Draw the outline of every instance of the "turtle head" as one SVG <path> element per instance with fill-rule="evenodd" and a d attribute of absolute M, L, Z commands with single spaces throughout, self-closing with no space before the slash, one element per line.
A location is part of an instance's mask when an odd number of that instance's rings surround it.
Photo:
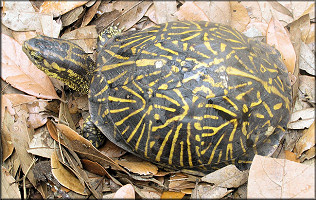
<path fill-rule="evenodd" d="M 28 57 L 40 70 L 44 71 L 47 75 L 60 80 L 67 84 L 71 88 L 80 92 L 84 93 L 88 93 L 93 71 L 95 67 L 95 63 L 83 49 L 77 45 L 71 42 L 65 40 L 59 39 L 43 36 L 38 36 L 36 37 L 25 41 L 22 47 L 23 50 Z"/>

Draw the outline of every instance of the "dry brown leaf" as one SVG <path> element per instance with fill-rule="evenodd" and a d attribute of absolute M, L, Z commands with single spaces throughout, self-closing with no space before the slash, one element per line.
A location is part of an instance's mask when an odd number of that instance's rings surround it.
<path fill-rule="evenodd" d="M 32 5 L 29 1 L 5 1 L 3 8 L 3 14 L 4 14 L 1 21 L 4 25 L 11 29 L 15 31 L 20 31 L 37 30 L 41 30 L 40 17 L 39 13 L 36 13 Z"/>
<path fill-rule="evenodd" d="M 233 191 L 234 190 L 227 190 L 227 188 L 220 187 L 208 185 L 206 184 L 200 184 L 192 191 L 192 195 L 191 198 L 194 199 L 218 199 L 222 198 Z"/>
<path fill-rule="evenodd" d="M 169 22 L 172 21 L 176 21 L 177 17 L 173 14 L 177 11 L 177 2 L 174 0 L 172 1 L 154 1 L 154 6 L 155 13 L 154 13 L 156 21 L 153 21 L 158 24 Z"/>
<path fill-rule="evenodd" d="M 1 95 L 1 119 L 3 119 L 4 115 L 5 107 L 7 110 L 11 115 L 15 115 L 16 113 L 14 107 L 18 106 L 21 104 L 32 102 L 33 102 L 37 99 L 35 97 L 27 95 L 17 94 L 3 94 L 5 95 Z"/>
<path fill-rule="evenodd" d="M 90 172 L 98 175 L 103 176 L 107 175 L 107 172 L 106 171 L 99 163 L 95 162 L 85 159 L 81 159 L 81 161 L 85 169 Z"/>
<path fill-rule="evenodd" d="M 2 71 L 1 75 L 2 79 L 9 83 L 14 87 L 27 93 L 40 98 L 53 99 L 59 99 L 59 98 L 48 76 L 29 61 L 28 57 L 25 55 L 20 44 L 8 36 L 3 34 L 2 35 Z"/>
<path fill-rule="evenodd" d="M 18 109 L 21 104 L 26 104 L 27 108 L 28 108 L 29 116 L 28 120 L 30 124 L 34 129 L 44 125 L 45 124 L 47 120 L 47 116 L 41 112 L 45 111 L 45 107 L 47 104 L 47 102 L 32 96 L 20 94 L 4 94 L 2 97 L 3 100 L 6 100 L 2 103 L 1 107 L 3 110 L 6 106 L 10 111 L 10 114 L 15 114 L 15 111 L 11 109 Z"/>
<path fill-rule="evenodd" d="M 116 199 L 114 198 L 123 199 L 135 199 L 135 192 L 134 188 L 131 184 L 127 184 L 127 185 L 122 186 L 115 194 L 113 198 Z"/>
<path fill-rule="evenodd" d="M 290 121 L 288 125 L 288 128 L 291 129 L 300 129 L 309 128 L 311 125 L 315 120 L 315 109 L 313 108 L 307 108 L 305 109 L 296 111 L 292 113 L 290 117 Z"/>
<path fill-rule="evenodd" d="M 313 146 L 313 147 L 303 153 L 299 159 L 300 159 L 300 162 L 304 162 L 305 163 L 304 161 L 306 160 L 310 160 L 310 159 L 315 157 L 316 152 L 315 150 L 315 146 Z"/>
<path fill-rule="evenodd" d="M 259 7 L 260 7 L 260 11 L 262 16 L 262 20 L 267 23 L 269 22 L 274 18 L 278 19 L 283 26 L 285 26 L 293 21 L 293 17 L 291 12 L 285 7 L 280 4 L 279 2 L 265 1 L 258 1 Z"/>
<path fill-rule="evenodd" d="M 32 154 L 35 155 L 47 158 L 50 158 L 52 154 L 54 151 L 54 141 L 50 136 L 49 134 L 46 126 L 43 126 L 35 131 L 35 132 L 32 139 L 29 144 L 29 149 L 28 147 L 27 152 Z"/>
<path fill-rule="evenodd" d="M 10 114 L 7 109 L 3 109 L 3 107 L 1 111 L 5 114 L 3 114 L 3 117 L 1 117 L 1 123 L 2 121 L 1 128 L 1 136 L 2 154 L 2 160 L 3 162 L 12 154 L 14 149 L 14 145 L 12 144 L 11 133 L 9 129 L 13 126 L 14 121 L 14 117 L 11 115 Z"/>
<path fill-rule="evenodd" d="M 305 15 L 301 17 L 288 25 L 287 25 L 290 29 L 299 29 L 301 33 L 301 39 L 304 43 L 305 42 L 307 37 L 308 37 L 310 30 L 311 26 L 310 25 L 310 20 L 309 15 Z"/>
<path fill-rule="evenodd" d="M 129 29 L 141 19 L 147 11 L 148 9 L 152 4 L 152 2 L 150 1 L 140 1 L 142 2 L 134 1 L 119 1 L 115 2 L 118 4 L 122 4 L 124 5 L 130 3 L 132 4 L 131 7 L 130 7 L 122 12 L 122 15 L 116 20 L 112 22 L 115 24 L 119 23 L 119 27 L 122 28 L 124 28 L 124 30 L 128 30 Z"/>
<path fill-rule="evenodd" d="M 55 17 L 57 17 L 68 12 L 69 11 L 83 5 L 89 1 L 56 1 L 58 2 L 52 1 L 44 1 L 40 8 L 40 13 L 49 14 L 51 14 Z"/>
<path fill-rule="evenodd" d="M 286 150 L 284 151 L 285 155 L 285 159 L 296 162 L 300 163 L 300 161 L 299 158 L 298 160 L 296 156 L 293 152 Z"/>
<path fill-rule="evenodd" d="M 309 74 L 310 74 L 315 76 L 315 53 L 313 53 L 309 47 L 304 43 L 302 41 L 301 45 L 299 61 L 299 69 L 304 70 Z"/>
<path fill-rule="evenodd" d="M 311 76 L 301 75 L 299 77 L 300 86 L 299 84 L 299 94 L 301 94 L 300 98 L 305 101 L 306 101 L 310 103 L 315 103 L 315 77 Z"/>
<path fill-rule="evenodd" d="M 111 158 L 117 158 L 125 154 L 126 152 L 126 151 L 116 145 L 111 142 L 112 141 L 107 140 L 105 144 L 100 148 L 99 149 L 100 152 L 107 156 Z"/>
<path fill-rule="evenodd" d="M 179 192 L 178 192 L 167 191 L 163 192 L 160 198 L 163 199 L 182 199 L 184 197 L 185 193 Z"/>
<path fill-rule="evenodd" d="M 251 23 L 256 22 L 262 22 L 262 14 L 260 8 L 260 7 L 257 1 L 241 1 L 240 3 L 245 7 L 248 12 L 248 14 L 251 20 Z"/>
<path fill-rule="evenodd" d="M 93 18 L 97 12 L 98 10 L 99 5 L 100 7 L 101 1 L 99 0 L 95 2 L 91 8 L 89 8 L 89 9 L 85 14 L 83 18 L 83 20 L 81 26 L 82 27 L 83 27 L 89 24 L 90 22 Z"/>
<path fill-rule="evenodd" d="M 83 6 L 79 6 L 81 7 L 78 7 L 70 11 L 63 15 L 62 15 L 61 19 L 63 27 L 64 26 L 68 26 L 74 22 L 79 19 L 79 17 L 84 11 Z"/>
<path fill-rule="evenodd" d="M 40 15 L 39 18 L 41 25 L 42 32 L 40 33 L 43 35 L 55 38 L 59 38 L 58 37 L 60 33 L 61 27 L 62 29 L 62 24 L 60 20 L 56 20 L 56 22 L 53 18 L 53 15 Z"/>
<path fill-rule="evenodd" d="M 212 1 L 210 2 L 209 11 L 208 18 L 209 18 L 211 22 L 224 24 L 225 25 L 231 25 L 231 14 L 230 3 L 227 1 Z"/>
<path fill-rule="evenodd" d="M 145 161 L 140 162 L 128 161 L 117 160 L 117 163 L 124 167 L 130 171 L 134 173 L 136 173 L 142 175 L 153 175 L 157 174 L 158 170 L 158 167 L 155 165 L 149 162 Z"/>
<path fill-rule="evenodd" d="M 250 21 L 250 16 L 249 18 L 248 13 L 246 9 L 240 2 L 234 1 L 230 1 L 231 15 L 232 15 L 231 20 L 231 26 L 241 32 L 243 32 L 246 28 Z"/>
<path fill-rule="evenodd" d="M 234 165 L 229 165 L 225 167 L 215 171 L 201 178 L 202 181 L 210 183 L 214 183 L 216 187 L 217 186 L 229 188 L 236 188 L 243 184 L 247 181 L 248 175 L 248 171 L 241 171 Z"/>
<path fill-rule="evenodd" d="M 151 187 L 143 186 L 140 188 L 139 189 L 136 185 L 134 188 L 136 193 L 143 199 L 160 199 L 162 194 L 162 192 L 158 192 L 158 191 Z"/>
<path fill-rule="evenodd" d="M 151 6 L 150 6 L 146 13 L 145 12 L 144 16 L 147 16 L 150 20 L 156 24 L 158 24 L 158 18 L 157 20 L 156 15 L 155 6 L 153 5 Z M 154 3 L 155 4 L 157 1 L 154 2 Z"/>
<path fill-rule="evenodd" d="M 248 191 L 247 198 L 311 198 L 315 198 L 315 165 L 307 165 L 298 163 L 284 159 L 280 159 L 272 158 L 256 155 L 252 163 L 249 174 L 248 185 Z"/>
<path fill-rule="evenodd" d="M 56 124 L 56 126 L 54 126 L 52 122 L 48 120 L 47 125 L 48 131 L 49 129 L 50 134 L 54 140 L 59 141 L 65 146 L 80 154 L 83 158 L 87 158 L 92 161 L 100 163 L 103 167 L 110 165 L 115 169 L 122 171 L 128 174 L 128 172 L 111 159 L 100 152 L 87 140 L 81 136 L 73 130 L 67 126 L 62 124 Z M 61 131 L 65 137 L 64 140 L 60 137 L 58 140 L 57 129 Z"/>
<path fill-rule="evenodd" d="M 1 166 L 1 199 L 12 199 L 21 198 L 21 194 L 19 188 L 18 182 L 13 178 L 5 167 Z"/>
<path fill-rule="evenodd" d="M 294 149 L 297 156 L 297 157 L 301 156 L 302 153 L 307 150 L 315 146 L 315 120 L 310 127 L 308 129 L 304 130 L 304 134 L 303 135 L 298 141 L 296 144 L 295 149 Z"/>
<path fill-rule="evenodd" d="M 310 30 L 305 42 L 306 44 L 315 43 L 315 23 L 311 23 L 310 26 Z"/>
<path fill-rule="evenodd" d="M 273 17 L 269 23 L 269 26 L 267 32 L 267 43 L 272 46 L 276 46 L 275 47 L 281 54 L 284 62 L 287 67 L 288 71 L 292 73 L 293 74 L 295 66 L 296 59 L 296 55 L 292 44 L 288 34 L 287 32 L 278 20 L 274 18 Z"/>
<path fill-rule="evenodd" d="M 299 18 L 307 13 L 311 12 L 316 9 L 314 9 L 315 3 L 312 1 L 279 1 L 280 5 L 281 4 L 289 10 L 292 14 L 295 20 Z"/>
<path fill-rule="evenodd" d="M 187 20 L 196 21 L 210 21 L 210 20 L 206 14 L 204 13 L 202 9 L 195 4 L 195 2 L 190 1 L 186 1 L 180 8 L 177 12 L 174 13 L 175 16 L 181 21 Z"/>
<path fill-rule="evenodd" d="M 28 170 L 31 166 L 35 157 L 27 152 L 28 146 L 31 138 L 33 134 L 34 130 L 29 126 L 27 121 L 28 115 L 27 109 L 25 104 L 24 104 L 22 105 L 21 105 L 19 110 L 16 110 L 18 116 L 15 120 L 10 122 L 11 127 L 9 125 L 8 130 L 10 133 L 12 140 L 11 140 L 20 161 L 23 173 L 28 175 L 27 176 L 27 177 L 34 187 L 37 185 L 32 170 L 28 171 Z M 12 120 L 14 119 L 9 119 Z"/>
<path fill-rule="evenodd" d="M 60 103 L 59 116 L 59 121 L 61 121 L 67 123 L 67 124 L 72 130 L 76 130 L 76 127 L 74 123 L 71 115 L 69 109 L 68 105 L 64 102 L 62 102 Z M 64 99 L 65 99 L 64 94 L 63 92 L 62 97 Z"/>
<path fill-rule="evenodd" d="M 65 187 L 79 194 L 86 195 L 88 194 L 85 191 L 85 187 L 79 180 L 71 171 L 66 168 L 59 162 L 58 157 L 56 152 L 54 152 L 51 157 L 51 161 L 52 173 L 59 183 Z"/>

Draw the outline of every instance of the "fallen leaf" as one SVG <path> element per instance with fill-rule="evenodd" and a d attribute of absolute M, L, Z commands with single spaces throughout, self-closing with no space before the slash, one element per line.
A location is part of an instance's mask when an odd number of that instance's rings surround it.
<path fill-rule="evenodd" d="M 112 21 L 112 23 L 117 24 L 119 23 L 119 28 L 123 28 L 124 30 L 128 30 L 142 18 L 148 9 L 152 4 L 154 2 L 150 1 L 118 1 L 115 3 L 119 4 L 123 4 L 124 5 L 129 3 L 133 5 L 132 6 L 122 12 L 122 15 L 116 20 Z"/>
<path fill-rule="evenodd" d="M 237 30 L 241 32 L 243 32 L 246 28 L 250 21 L 250 16 L 249 18 L 248 13 L 246 9 L 240 2 L 234 1 L 230 1 L 231 15 L 232 15 L 231 22 L 231 26 Z"/>
<path fill-rule="evenodd" d="M 182 199 L 184 197 L 185 193 L 180 192 L 166 191 L 164 192 L 163 192 L 160 198 L 161 199 Z"/>
<path fill-rule="evenodd" d="M 315 23 L 311 23 L 310 26 L 310 30 L 307 37 L 305 41 L 306 44 L 311 44 L 315 43 Z"/>
<path fill-rule="evenodd" d="M 280 159 L 272 158 L 256 155 L 252 163 L 249 174 L 248 185 L 248 189 L 247 198 L 287 198 L 315 198 L 315 165 L 307 165 L 298 163 L 284 159 Z"/>
<path fill-rule="evenodd" d="M 306 151 L 301 155 L 299 159 L 301 161 L 299 162 L 304 162 L 305 165 L 305 162 L 303 161 L 308 160 L 312 160 L 310 159 L 315 157 L 315 152 L 316 154 L 315 150 L 315 146 L 313 146 L 313 147 Z"/>
<path fill-rule="evenodd" d="M 35 30 L 40 31 L 42 28 L 40 20 L 43 15 L 36 12 L 29 1 L 5 1 L 4 6 L 4 10 L 2 20 L 1 20 L 4 25 L 11 29 L 15 31 L 24 31 Z"/>
<path fill-rule="evenodd" d="M 87 12 L 85 14 L 82 21 L 81 27 L 87 26 L 93 18 L 97 12 L 98 10 L 99 5 L 100 7 L 101 2 L 102 1 L 98 0 L 93 4 L 93 6 L 89 8 Z"/>
<path fill-rule="evenodd" d="M 111 141 L 107 140 L 104 145 L 100 148 L 98 150 L 105 155 L 111 158 L 117 158 L 125 154 L 127 152 L 113 143 Z"/>
<path fill-rule="evenodd" d="M 288 9 L 292 13 L 294 20 L 295 20 L 301 17 L 301 16 L 306 14 L 305 12 L 309 13 L 309 10 L 314 10 L 315 3 L 312 1 L 279 1 L 280 5 L 281 4 Z"/>
<path fill-rule="evenodd" d="M 162 192 L 158 192 L 158 191 L 151 187 L 143 186 L 140 188 L 139 189 L 136 185 L 134 188 L 136 193 L 141 197 L 139 198 L 146 199 L 161 199 Z"/>
<path fill-rule="evenodd" d="M 9 83 L 14 87 L 36 97 L 50 99 L 59 99 L 59 98 L 50 80 L 46 74 L 40 70 L 34 65 L 29 60 L 22 50 L 22 46 L 17 42 L 8 36 L 2 33 L 2 71 L 1 75 L 2 79 Z"/>
<path fill-rule="evenodd" d="M 116 199 L 116 198 L 121 199 L 135 199 L 135 191 L 132 185 L 131 184 L 127 184 L 127 185 L 122 186 L 115 194 L 113 198 Z"/>
<path fill-rule="evenodd" d="M 203 184 L 198 184 L 196 188 L 192 191 L 192 195 L 191 198 L 194 199 L 219 199 L 224 197 L 228 194 L 232 192 L 234 190 L 228 190 L 227 188 L 214 186 Z"/>
<path fill-rule="evenodd" d="M 309 74 L 316 76 L 315 75 L 315 53 L 313 53 L 309 47 L 304 43 L 302 41 L 301 45 L 300 54 L 301 52 L 299 59 L 299 69 L 304 70 Z"/>
<path fill-rule="evenodd" d="M 299 77 L 300 86 L 299 84 L 299 93 L 300 97 L 302 100 L 310 103 L 313 104 L 315 103 L 315 77 L 311 76 L 301 75 Z"/>
<path fill-rule="evenodd" d="M 59 35 L 62 27 L 62 24 L 60 20 L 56 20 L 56 22 L 53 18 L 53 15 L 40 15 L 38 19 L 39 19 L 41 24 L 42 32 L 41 34 L 47 36 L 55 38 L 58 38 Z"/>
<path fill-rule="evenodd" d="M 260 12 L 262 16 L 262 21 L 266 22 L 267 23 L 273 19 L 271 18 L 275 18 L 281 21 L 279 22 L 284 26 L 293 21 L 293 17 L 291 12 L 285 7 L 283 6 L 278 2 L 274 3 L 273 1 L 272 3 L 269 1 L 258 1 L 259 6 L 260 8 Z"/>
<path fill-rule="evenodd" d="M 134 173 L 136 173 L 142 175 L 155 175 L 158 171 L 158 167 L 155 165 L 149 162 L 145 161 L 139 162 L 127 161 L 117 160 L 117 163 L 124 167 L 130 171 Z"/>
<path fill-rule="evenodd" d="M 290 119 L 288 126 L 289 129 L 301 129 L 308 128 L 311 126 L 315 119 L 315 109 L 313 108 L 307 108 L 305 109 L 296 111 L 291 114 Z"/>
<path fill-rule="evenodd" d="M 62 15 L 61 19 L 63 27 L 64 26 L 68 26 L 74 22 L 79 19 L 79 17 L 84 11 L 83 6 L 79 6 L 81 7 L 78 7 L 70 11 L 63 15 Z"/>
<path fill-rule="evenodd" d="M 85 187 L 79 180 L 70 170 L 66 168 L 59 162 L 58 157 L 56 152 L 54 152 L 51 157 L 51 161 L 52 173 L 59 183 L 65 187 L 79 194 L 86 195 L 88 194 L 85 191 Z"/>
<path fill-rule="evenodd" d="M 34 187 L 37 185 L 34 176 L 33 172 L 28 170 L 32 165 L 33 161 L 35 158 L 33 155 L 28 153 L 27 151 L 30 140 L 34 132 L 32 128 L 28 126 L 27 120 L 28 116 L 27 109 L 25 104 L 23 104 L 17 112 L 18 117 L 13 121 L 13 120 L 9 123 L 13 124 L 7 129 L 10 133 L 12 140 L 11 140 L 20 161 L 23 173 L 28 175 L 27 176 L 27 177 Z"/>
<path fill-rule="evenodd" d="M 248 171 L 241 171 L 234 165 L 229 165 L 227 166 L 209 174 L 201 178 L 202 181 L 215 184 L 215 186 L 230 188 L 236 188 L 243 184 L 247 181 L 248 175 Z"/>
<path fill-rule="evenodd" d="M 285 159 L 296 162 L 300 163 L 300 160 L 298 159 L 297 158 L 295 154 L 296 153 L 294 153 L 290 151 L 285 150 L 284 152 L 285 154 Z"/>
<path fill-rule="evenodd" d="M 51 156 L 54 151 L 54 141 L 49 134 L 49 133 L 46 126 L 45 126 L 36 130 L 34 134 L 32 139 L 29 144 L 29 149 L 28 147 L 27 152 L 32 154 L 35 155 L 47 158 L 51 158 Z"/>
<path fill-rule="evenodd" d="M 154 7 L 153 5 L 155 12 L 155 19 L 157 20 L 156 23 L 159 24 L 168 22 L 172 21 L 176 21 L 177 17 L 173 14 L 177 11 L 177 2 L 175 1 L 154 1 Z M 185 3 L 187 3 L 186 1 Z"/>
<path fill-rule="evenodd" d="M 87 140 L 81 136 L 73 130 L 67 126 L 62 124 L 56 124 L 56 126 L 50 121 L 47 122 L 47 127 L 52 138 L 58 142 L 60 141 L 61 143 L 62 144 L 68 148 L 70 148 L 74 151 L 78 153 L 83 157 L 81 158 L 86 158 L 92 161 L 97 162 L 103 166 L 104 167 L 110 165 L 115 169 L 122 171 L 128 174 L 128 173 L 125 169 L 120 166 L 113 160 L 100 152 Z M 57 129 L 62 132 L 65 137 L 64 139 L 60 138 L 58 138 Z"/>
<path fill-rule="evenodd" d="M 83 5 L 89 1 L 56 1 L 58 2 L 52 1 L 44 1 L 40 8 L 40 13 L 47 14 L 51 14 L 55 17 L 57 17 L 68 12 L 69 11 Z"/>
<path fill-rule="evenodd" d="M 190 1 L 186 1 L 180 8 L 177 12 L 174 13 L 175 16 L 181 21 L 187 20 L 198 21 L 209 21 L 209 20 L 208 16 L 204 13 L 202 9 L 195 4 L 195 2 Z"/>
<path fill-rule="evenodd" d="M 293 74 L 295 66 L 296 59 L 296 55 L 288 33 L 287 32 L 278 20 L 274 18 L 273 17 L 269 23 L 269 24 L 267 32 L 267 43 L 270 45 L 275 47 L 281 53 L 283 61 L 287 67 L 288 71 L 292 73 Z"/>
<path fill-rule="evenodd" d="M 209 11 L 208 18 L 209 18 L 211 22 L 224 24 L 225 25 L 231 25 L 231 15 L 230 2 L 226 1 L 212 1 L 210 2 Z"/>
<path fill-rule="evenodd" d="M 295 146 L 294 151 L 296 153 L 297 157 L 301 156 L 303 152 L 315 146 L 315 120 L 310 127 L 308 129 L 304 130 L 304 134 L 303 135 L 298 141 Z"/>
<path fill-rule="evenodd" d="M 99 163 L 91 161 L 87 159 L 81 159 L 81 161 L 85 169 L 90 172 L 98 175 L 103 176 L 107 175 L 107 172 L 106 171 Z"/>
<path fill-rule="evenodd" d="M 20 198 L 21 200 L 21 193 L 19 189 L 19 185 L 13 177 L 14 176 L 11 176 L 9 172 L 5 167 L 1 166 L 1 199 L 7 199 Z"/>
<path fill-rule="evenodd" d="M 4 109 L 3 111 L 4 113 L 2 118 L 1 119 L 1 134 L 2 156 L 2 160 L 3 162 L 12 154 L 14 149 L 14 145 L 12 144 L 11 133 L 9 128 L 13 126 L 14 118 L 15 117 L 11 116 L 7 109 Z"/>

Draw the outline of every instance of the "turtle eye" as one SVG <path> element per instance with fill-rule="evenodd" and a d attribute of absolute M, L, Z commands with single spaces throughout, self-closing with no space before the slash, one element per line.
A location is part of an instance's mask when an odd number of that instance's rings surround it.
<path fill-rule="evenodd" d="M 34 51 L 34 52 L 31 53 L 32 56 L 34 60 L 38 62 L 42 62 L 44 58 L 42 56 L 40 53 Z"/>

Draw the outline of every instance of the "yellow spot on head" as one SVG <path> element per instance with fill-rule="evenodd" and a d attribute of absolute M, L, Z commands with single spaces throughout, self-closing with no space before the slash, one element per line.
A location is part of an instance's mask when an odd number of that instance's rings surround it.
<path fill-rule="evenodd" d="M 246 113 L 248 112 L 248 108 L 246 104 L 243 104 L 243 112 Z"/>

